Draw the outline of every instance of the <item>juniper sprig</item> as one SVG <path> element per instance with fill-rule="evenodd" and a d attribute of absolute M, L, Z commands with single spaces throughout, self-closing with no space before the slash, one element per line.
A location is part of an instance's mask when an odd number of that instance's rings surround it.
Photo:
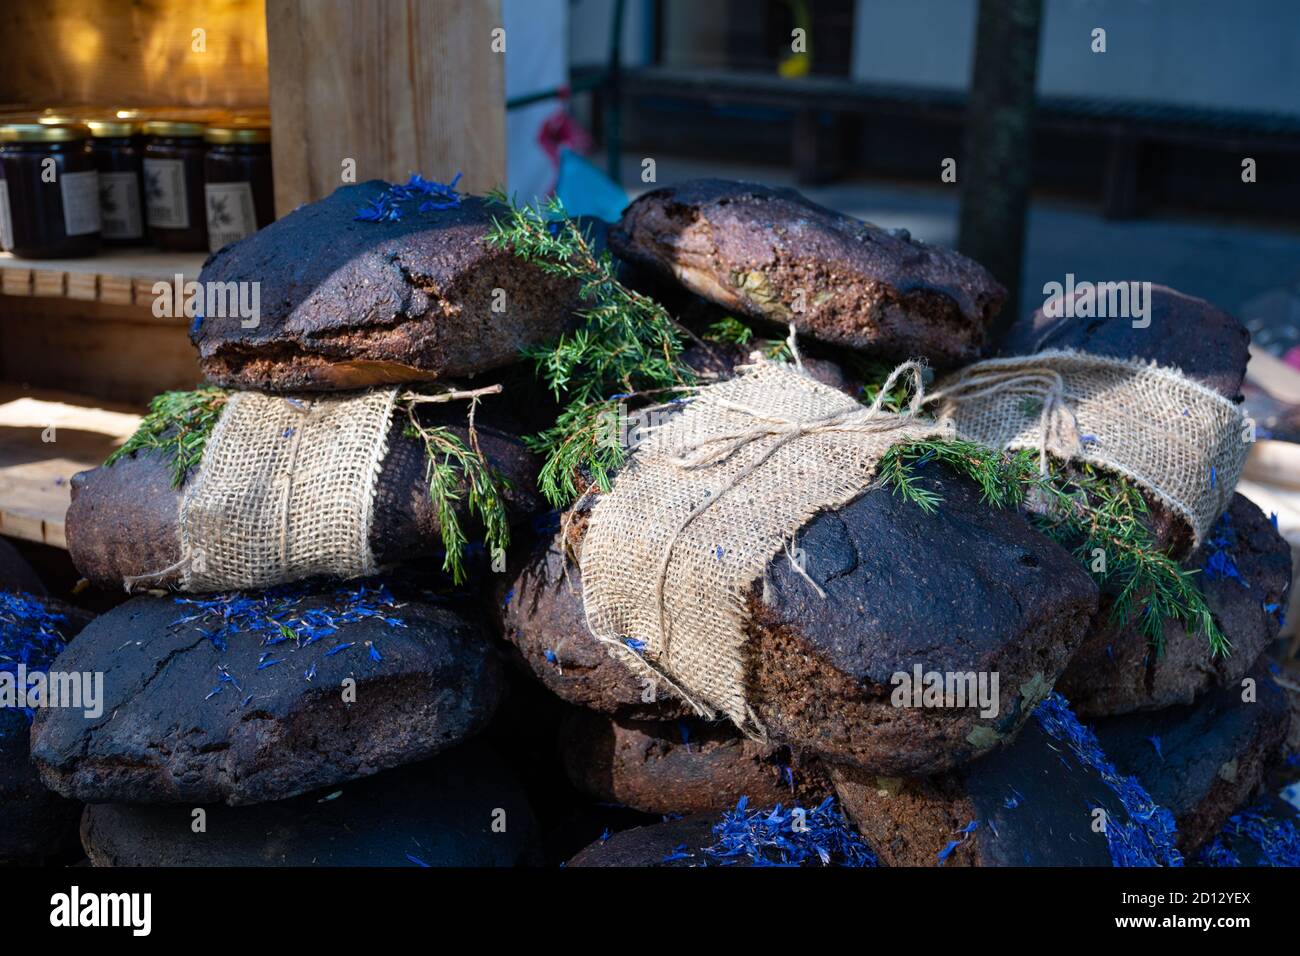
<path fill-rule="evenodd" d="M 536 265 L 541 271 L 578 282 L 578 327 L 546 345 L 526 348 L 524 354 L 558 401 L 566 403 L 553 426 L 528 439 L 529 447 L 546 458 L 538 482 L 543 494 L 558 508 L 568 504 L 579 494 L 579 477 L 585 475 L 607 491 L 611 475 L 623 461 L 623 450 L 605 424 L 624 401 L 692 386 L 696 375 L 682 360 L 682 329 L 660 304 L 620 283 L 608 252 L 596 253 L 579 225 L 567 216 L 562 203 L 554 198 L 541 207 L 516 205 L 499 190 L 489 197 L 503 208 L 503 216 L 495 218 L 486 242 Z"/>
<path fill-rule="evenodd" d="M 408 416 L 403 428 L 403 437 L 421 442 L 424 446 L 428 492 L 437 512 L 444 553 L 443 569 L 452 575 L 453 583 L 459 585 L 465 580 L 464 553 L 469 541 L 457 511 L 456 505 L 464 498 L 467 512 L 479 518 L 484 528 L 484 543 L 490 553 L 504 552 L 511 539 L 504 495 L 510 482 L 492 467 L 478 446 L 473 417 L 476 398 L 470 398 L 468 443 L 446 426 L 429 426 L 420 421 L 417 411 L 419 397 L 399 396 L 397 407 Z"/>
<path fill-rule="evenodd" d="M 748 326 L 731 316 L 727 316 L 710 324 L 704 335 L 705 340 L 717 343 L 734 345 L 743 347 L 749 343 L 754 334 L 752 329 Z"/>
<path fill-rule="evenodd" d="M 609 491 L 613 476 L 625 461 L 626 452 L 616 434 L 617 417 L 621 411 L 617 400 L 601 400 L 588 403 L 573 402 L 561 410 L 554 425 L 535 435 L 525 437 L 525 444 L 531 451 L 545 457 L 539 475 L 539 486 L 552 504 L 561 508 L 580 495 L 579 476 L 585 475 L 603 491 Z"/>
<path fill-rule="evenodd" d="M 780 339 L 755 338 L 755 334 L 752 328 L 731 316 L 727 316 L 722 319 L 710 324 L 703 334 L 703 340 L 713 343 L 743 347 L 754 341 L 765 358 L 772 360 L 788 361 L 792 358 L 787 341 Z"/>
<path fill-rule="evenodd" d="M 1190 632 L 1205 636 L 1215 656 L 1227 656 L 1232 646 L 1217 625 L 1193 574 L 1157 546 L 1144 519 L 1149 511 L 1145 496 L 1129 482 L 1085 464 L 1073 466 L 1068 473 L 1056 465 L 1044 477 L 1030 464 L 1034 477 L 1025 479 L 1041 495 L 1047 507 L 1029 516 L 1034 525 L 1067 548 L 1087 567 L 1101 556 L 1100 581 L 1113 589 L 1112 620 L 1127 622 L 1135 619 L 1139 630 L 1159 655 L 1164 649 L 1164 623 L 1175 619 Z"/>
<path fill-rule="evenodd" d="M 191 391 L 172 391 L 161 393 L 151 400 L 149 410 L 134 433 L 106 459 L 105 465 L 110 466 L 122 458 L 142 449 L 158 449 L 168 458 L 171 471 L 172 488 L 178 488 L 184 483 L 187 472 L 199 464 L 208 438 L 214 428 L 228 397 L 226 390 L 213 387 L 206 387 Z"/>
<path fill-rule="evenodd" d="M 1025 515 L 1036 528 L 1065 547 L 1087 568 L 1101 567 L 1092 573 L 1112 590 L 1111 620 L 1120 625 L 1133 621 L 1158 654 L 1164 651 L 1164 621 L 1177 620 L 1190 632 L 1204 635 L 1215 655 L 1226 655 L 1232 647 L 1217 624 L 1191 572 L 1158 547 L 1144 520 L 1149 511 L 1145 498 L 1138 489 L 1120 477 L 1108 475 L 1086 464 L 1065 469 L 1054 462 L 1045 476 L 1040 471 L 1037 452 L 1030 449 L 1000 453 L 969 441 L 929 440 L 896 445 L 883 456 L 877 470 L 879 481 L 929 513 L 939 506 L 939 496 L 916 481 L 915 469 L 930 461 L 937 461 L 978 484 L 984 501 L 1000 509 L 1028 504 Z"/>
<path fill-rule="evenodd" d="M 1023 503 L 1026 493 L 1021 459 L 1029 460 L 1031 452 L 999 453 L 973 442 L 953 440 L 927 440 L 896 444 L 887 450 L 877 465 L 877 477 L 884 484 L 928 513 L 933 513 L 941 502 L 938 494 L 920 485 L 914 470 L 932 461 L 946 465 L 955 472 L 970 479 L 979 486 L 984 502 L 998 508 L 1016 507 Z"/>

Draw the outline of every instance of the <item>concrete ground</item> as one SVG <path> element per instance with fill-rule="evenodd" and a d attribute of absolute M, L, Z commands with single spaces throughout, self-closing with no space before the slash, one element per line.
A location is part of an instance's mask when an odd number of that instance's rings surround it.
<path fill-rule="evenodd" d="M 1042 198 L 1031 205 L 1022 300 L 1026 308 L 1035 308 L 1044 300 L 1043 285 L 1050 281 L 1064 283 L 1067 272 L 1080 281 L 1152 281 L 1206 299 L 1235 315 L 1250 327 L 1254 342 L 1278 354 L 1300 343 L 1300 223 L 1293 229 L 1247 221 L 1207 217 L 1154 218 L 1114 222 L 1101 217 L 1096 207 Z M 956 245 L 959 194 L 957 186 L 928 186 L 848 180 L 824 186 L 800 187 L 803 193 L 818 203 L 887 228 L 904 228 L 923 241 Z M 630 194 L 700 176 L 751 179 L 771 185 L 795 185 L 787 166 L 719 164 L 656 155 L 656 184 L 640 183 L 640 157 L 625 156 L 623 183 Z"/>

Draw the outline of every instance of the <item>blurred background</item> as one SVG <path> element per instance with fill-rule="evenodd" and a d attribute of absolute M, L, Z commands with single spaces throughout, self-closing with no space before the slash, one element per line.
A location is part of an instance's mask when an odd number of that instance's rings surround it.
<path fill-rule="evenodd" d="M 978 37 L 979 0 L 437 0 L 415 4 L 404 18 L 389 5 L 285 0 L 47 0 L 12 5 L 0 50 L 8 67 L 0 78 L 0 105 L 9 110 L 75 104 L 263 109 L 280 101 L 303 113 L 382 141 L 395 178 L 430 160 L 417 128 L 426 117 L 449 129 L 439 87 L 420 88 L 401 68 L 406 46 L 415 41 L 448 65 L 454 54 L 485 59 L 482 47 L 467 51 L 463 23 L 504 24 L 505 161 L 510 188 L 524 197 L 556 187 L 561 155 L 585 155 L 629 195 L 698 175 L 745 177 L 796 185 L 823 204 L 933 241 L 957 245 L 962 194 L 990 192 L 973 165 L 996 136 L 968 140 L 977 39 L 1004 85 L 1028 45 L 1030 105 L 1027 131 L 998 162 L 996 181 L 1018 173 L 1031 191 L 1020 286 L 1023 303 L 1042 301 L 1041 285 L 1071 272 L 1082 279 L 1148 278 L 1211 300 L 1249 322 L 1258 342 L 1281 354 L 1300 343 L 1300 177 L 1300 7 L 1288 0 L 985 0 L 989 20 L 1029 19 L 1022 29 Z M 387 60 L 416 96 L 404 114 L 368 92 L 363 104 L 386 124 L 378 135 L 348 110 L 345 84 L 369 84 L 367 73 Z M 303 29 L 310 19 L 345 23 L 367 46 L 365 65 L 322 49 L 316 70 L 275 34 L 290 20 L 310 48 L 328 44 L 329 29 Z M 575 200 L 609 216 L 619 199 L 582 174 L 563 184 Z M 288 97 L 281 88 L 291 72 L 336 95 Z M 465 122 L 490 129 L 493 78 Z M 195 24 L 206 30 L 207 54 L 196 57 L 187 41 Z M 945 158 L 956 161 L 955 182 L 940 180 Z M 328 190 L 326 182 L 294 194 L 297 202 Z M 467 170 L 470 188 L 485 188 L 489 177 Z M 654 183 L 642 181 L 643 160 L 655 160 Z M 1254 159 L 1254 182 L 1243 182 L 1243 159 Z M 277 165 L 288 166 L 286 142 L 275 144 Z M 455 170 L 420 168 L 425 175 L 450 177 Z M 989 109 L 1006 111 L 1006 95 Z"/>
<path fill-rule="evenodd" d="M 1300 341 L 1300 244 L 1300 7 L 1288 0 L 1043 0 L 1040 9 L 1031 140 L 1021 158 L 1031 185 L 1021 302 L 1041 304 L 1043 284 L 1072 272 L 1081 279 L 1150 279 L 1211 300 L 1250 324 L 1257 342 L 1282 353 Z M 640 191 L 640 159 L 654 156 L 660 185 L 697 175 L 739 176 L 796 185 L 820 203 L 930 241 L 956 245 L 965 169 L 963 138 L 976 42 L 978 0 L 717 0 L 628 0 L 620 33 L 621 181 L 630 193 Z M 615 3 L 606 0 L 552 1 L 555 16 L 569 15 L 568 62 L 576 83 L 606 73 Z M 575 102 L 574 113 L 603 141 L 613 98 L 605 88 Z M 807 54 L 791 54 L 791 30 L 806 29 Z M 957 160 L 957 182 L 940 181 L 943 159 Z M 1242 182 L 1244 158 L 1256 160 L 1256 181 Z M 1104 30 L 1104 52 L 1092 52 L 1097 29 Z M 984 4 L 1003 17 L 1014 4 Z"/>

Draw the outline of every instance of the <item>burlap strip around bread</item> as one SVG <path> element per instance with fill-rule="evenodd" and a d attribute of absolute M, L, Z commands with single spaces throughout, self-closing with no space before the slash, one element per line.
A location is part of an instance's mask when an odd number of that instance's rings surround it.
<path fill-rule="evenodd" d="M 1045 467 L 1047 455 L 1066 462 L 1085 462 L 1130 479 L 1188 522 L 1196 547 L 1230 502 L 1249 448 L 1241 409 L 1225 397 L 1176 370 L 1133 359 L 1119 359 L 1070 350 L 1050 350 L 1026 356 L 988 360 L 971 364 L 940 383 L 927 399 L 939 419 L 951 421 L 959 437 L 999 449 L 1038 449 Z"/>
<path fill-rule="evenodd" d="M 319 574 L 351 579 L 378 571 L 369 540 L 378 477 L 387 448 L 387 440 L 397 389 L 388 387 L 353 395 L 293 398 L 250 392 L 233 392 L 207 442 L 196 474 L 186 487 L 180 507 L 181 587 L 188 591 L 258 589 Z"/>
<path fill-rule="evenodd" d="M 704 716 L 722 712 L 745 732 L 762 737 L 763 728 L 746 701 L 744 670 L 744 597 L 769 563 L 816 513 L 845 505 L 871 484 L 878 460 L 895 443 L 948 435 L 948 429 L 915 418 L 922 391 L 919 366 L 907 362 L 893 376 L 913 375 L 914 405 L 902 415 L 868 407 L 788 366 L 764 363 L 746 369 L 738 377 L 702 388 L 630 455 L 628 463 L 594 506 L 582 544 L 580 560 L 584 602 L 591 632 L 621 660 L 682 696 Z M 815 581 L 817 568 L 802 569 Z"/>

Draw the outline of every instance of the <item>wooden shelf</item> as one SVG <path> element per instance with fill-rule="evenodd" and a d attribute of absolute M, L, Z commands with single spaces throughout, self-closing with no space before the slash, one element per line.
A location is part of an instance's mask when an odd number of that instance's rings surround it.
<path fill-rule="evenodd" d="M 113 249 L 103 251 L 94 257 L 79 259 L 31 260 L 17 258 L 9 253 L 0 253 L 0 295 L 60 298 L 124 305 L 151 305 L 154 299 L 153 286 L 158 280 L 172 282 L 179 273 L 187 281 L 196 279 L 206 257 L 205 253 L 183 253 L 152 250 Z"/>
<path fill-rule="evenodd" d="M 70 393 L 0 383 L 0 534 L 66 548 L 64 521 L 70 498 L 70 479 L 76 472 L 97 466 L 136 429 L 141 417 L 133 407 L 108 403 Z"/>

